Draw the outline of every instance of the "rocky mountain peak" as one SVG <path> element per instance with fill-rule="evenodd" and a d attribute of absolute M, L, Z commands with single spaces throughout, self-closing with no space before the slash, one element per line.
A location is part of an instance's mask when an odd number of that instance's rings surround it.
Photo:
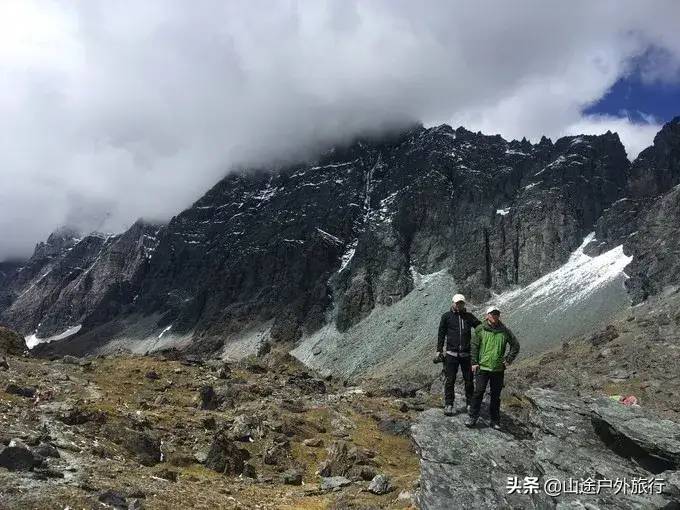
<path fill-rule="evenodd" d="M 273 340 L 293 342 L 330 323 L 343 332 L 357 325 L 375 310 L 395 304 L 415 289 L 420 276 L 446 271 L 470 300 L 480 303 L 495 293 L 530 283 L 563 265 L 593 229 L 604 232 L 602 218 L 613 215 L 608 232 L 631 233 L 628 226 L 618 229 L 616 215 L 642 176 L 678 174 L 672 125 L 633 165 L 633 171 L 617 134 L 566 136 L 554 142 L 545 137 L 535 144 L 443 125 L 431 128 L 416 126 L 381 137 L 364 137 L 326 151 L 311 160 L 269 168 L 255 168 L 228 175 L 191 206 L 162 227 L 139 221 L 124 234 L 106 237 L 87 235 L 51 264 L 35 257 L 13 280 L 0 318 L 29 335 L 41 323 L 42 335 L 54 335 L 82 322 L 84 330 L 67 343 L 76 352 L 92 349 L 134 325 L 135 336 L 162 340 L 193 338 L 197 349 L 218 350 L 251 327 Z M 608 245 L 607 236 L 598 237 L 598 250 Z"/>
<path fill-rule="evenodd" d="M 680 117 L 677 117 L 665 124 L 655 137 L 653 145 L 642 151 L 631 167 L 630 191 L 631 197 L 638 198 L 655 196 L 667 191 L 680 182 Z"/>
<path fill-rule="evenodd" d="M 80 232 L 70 227 L 63 226 L 57 229 L 49 235 L 46 241 L 38 243 L 35 249 L 34 258 L 49 258 L 63 255 L 65 251 L 73 247 L 81 239 L 82 235 Z"/>

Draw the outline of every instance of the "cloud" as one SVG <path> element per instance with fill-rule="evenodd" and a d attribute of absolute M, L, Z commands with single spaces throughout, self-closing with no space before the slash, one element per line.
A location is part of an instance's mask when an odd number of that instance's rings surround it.
<path fill-rule="evenodd" d="M 445 122 L 511 137 L 559 136 L 580 129 L 591 132 L 618 130 L 631 156 L 651 141 L 656 124 L 635 124 L 624 118 L 583 116 L 582 110 L 599 98 L 644 55 L 654 52 L 643 71 L 645 79 L 675 81 L 680 60 L 680 37 L 673 21 L 680 17 L 679 2 L 577 1 L 562 6 L 541 1 L 409 2 L 405 0 L 264 2 L 174 1 L 96 1 L 65 3 L 55 1 L 7 0 L 0 5 L 0 217 L 0 258 L 25 255 L 57 225 L 68 222 L 85 229 L 122 230 L 138 217 L 164 220 L 182 210 L 233 167 L 295 156 L 363 131 L 375 131 L 417 119 L 429 125 Z"/>

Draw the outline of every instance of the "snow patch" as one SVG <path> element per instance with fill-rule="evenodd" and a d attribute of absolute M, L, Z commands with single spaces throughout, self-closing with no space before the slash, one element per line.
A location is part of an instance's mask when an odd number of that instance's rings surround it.
<path fill-rule="evenodd" d="M 561 155 L 557 158 L 551 163 L 535 174 L 534 175 L 534 176 L 538 176 L 542 174 L 547 170 L 560 165 L 566 162 L 566 160 L 565 156 Z"/>
<path fill-rule="evenodd" d="M 591 242 L 595 240 L 595 233 L 591 232 L 579 247 L 562 267 L 545 275 L 522 289 L 511 291 L 497 296 L 495 300 L 498 304 L 517 302 L 512 308 L 516 311 L 523 308 L 534 308 L 540 305 L 551 304 L 550 310 L 545 312 L 548 316 L 555 315 L 559 316 L 560 310 L 567 306 L 588 301 L 589 297 L 621 275 L 626 267 L 632 260 L 632 256 L 626 256 L 621 245 L 595 257 L 584 254 L 585 247 Z"/>
<path fill-rule="evenodd" d="M 343 244 L 343 241 L 337 237 L 317 227 L 316 230 L 320 233 L 323 238 L 335 244 Z"/>
<path fill-rule="evenodd" d="M 159 334 L 157 338 L 160 339 L 162 338 L 164 334 L 171 330 L 172 326 L 173 325 L 169 325 Z"/>
<path fill-rule="evenodd" d="M 510 210 L 510 208 L 504 208 L 502 209 L 498 209 L 496 210 L 496 214 L 503 216 L 505 216 L 509 214 Z"/>
<path fill-rule="evenodd" d="M 509 155 L 513 155 L 528 156 L 527 154 L 521 151 L 516 150 L 512 149 L 506 149 L 505 154 Z"/>
<path fill-rule="evenodd" d="M 358 239 L 355 239 L 348 247 L 344 254 L 342 255 L 341 260 L 341 265 L 338 271 L 339 274 L 344 271 L 349 265 L 355 254 L 358 243 Z"/>
<path fill-rule="evenodd" d="M 36 333 L 25 337 L 25 341 L 28 348 L 31 349 L 41 343 L 47 343 L 62 340 L 67 338 L 79 332 L 82 328 L 82 324 L 70 327 L 63 332 L 59 334 L 46 338 L 41 338 L 37 337 Z"/>
<path fill-rule="evenodd" d="M 318 170 L 326 168 L 337 168 L 352 165 L 358 161 L 360 160 L 356 159 L 351 161 L 333 164 L 331 164 L 320 166 L 315 166 L 310 168 L 309 170 Z"/>

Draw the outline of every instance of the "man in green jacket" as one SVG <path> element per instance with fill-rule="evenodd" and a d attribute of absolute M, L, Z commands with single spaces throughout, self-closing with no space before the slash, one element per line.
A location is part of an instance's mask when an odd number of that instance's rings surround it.
<path fill-rule="evenodd" d="M 520 349 L 519 343 L 514 335 L 500 320 L 500 312 L 496 306 L 488 307 L 484 321 L 476 327 L 471 342 L 471 356 L 472 370 L 475 374 L 475 388 L 471 405 L 469 417 L 465 425 L 471 428 L 475 425 L 479 416 L 481 404 L 488 384 L 490 385 L 490 403 L 489 410 L 491 427 L 499 430 L 500 410 L 500 397 L 504 379 L 504 370 L 516 357 Z M 508 344 L 509 350 L 506 355 Z"/>

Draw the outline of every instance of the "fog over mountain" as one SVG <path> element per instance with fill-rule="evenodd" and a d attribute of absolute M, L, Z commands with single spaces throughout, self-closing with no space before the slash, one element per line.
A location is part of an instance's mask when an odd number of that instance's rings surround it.
<path fill-rule="evenodd" d="M 678 2 L 572 2 L 562 5 L 539 2 L 412 3 L 403 1 L 253 2 L 42 2 L 9 0 L 0 4 L 0 259 L 28 255 L 37 241 L 65 223 L 86 230 L 123 231 L 138 217 L 164 221 L 189 205 L 228 172 L 238 167 L 295 158 L 366 132 L 377 132 L 418 121 L 428 126 L 444 122 L 511 138 L 551 136 L 617 130 L 631 159 L 650 142 L 662 123 L 648 116 L 646 123 L 632 123 L 624 113 L 619 117 L 583 115 L 620 78 L 636 72 L 647 82 L 676 82 L 680 77 L 680 37 L 677 31 L 680 8 Z"/>

